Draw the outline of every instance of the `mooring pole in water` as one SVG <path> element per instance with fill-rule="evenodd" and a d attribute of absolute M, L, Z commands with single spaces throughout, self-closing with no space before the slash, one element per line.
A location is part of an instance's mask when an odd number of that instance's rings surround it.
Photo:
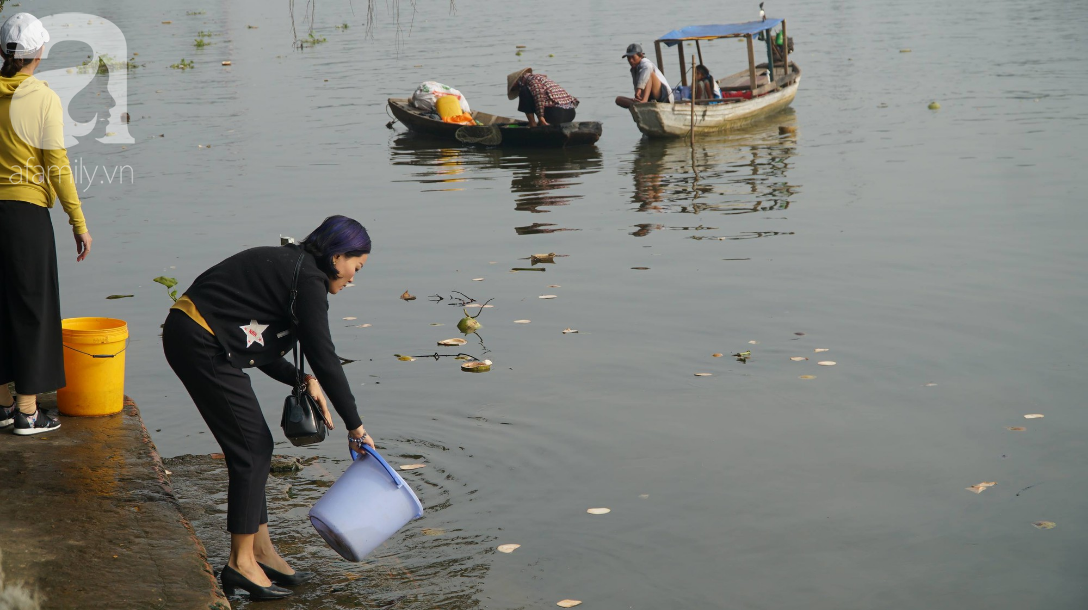
<path fill-rule="evenodd" d="M 690 101 L 691 105 L 690 122 L 690 138 L 692 146 L 694 145 L 695 137 L 694 127 L 695 117 L 695 91 L 698 77 L 695 68 L 695 57 L 693 54 L 692 59 L 692 79 Z"/>

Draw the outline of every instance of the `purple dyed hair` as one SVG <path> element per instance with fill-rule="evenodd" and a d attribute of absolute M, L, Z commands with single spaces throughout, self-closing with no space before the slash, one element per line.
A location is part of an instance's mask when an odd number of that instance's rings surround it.
<path fill-rule="evenodd" d="M 302 247 L 316 258 L 317 266 L 332 280 L 339 277 L 332 260 L 337 255 L 353 257 L 371 253 L 371 240 L 367 231 L 358 221 L 341 215 L 334 215 L 327 218 L 301 242 Z"/>

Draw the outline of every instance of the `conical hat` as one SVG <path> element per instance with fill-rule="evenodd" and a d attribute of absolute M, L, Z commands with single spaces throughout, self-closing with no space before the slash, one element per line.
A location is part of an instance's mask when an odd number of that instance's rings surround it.
<path fill-rule="evenodd" d="M 526 67 L 508 75 L 507 80 L 507 91 L 508 99 L 512 100 L 518 97 L 519 88 L 517 84 L 522 76 L 527 73 L 532 73 L 532 67 Z"/>

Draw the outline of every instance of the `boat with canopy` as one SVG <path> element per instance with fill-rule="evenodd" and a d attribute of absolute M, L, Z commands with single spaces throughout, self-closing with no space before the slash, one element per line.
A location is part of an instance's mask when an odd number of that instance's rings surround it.
<path fill-rule="evenodd" d="M 699 64 L 703 64 L 702 42 L 730 38 L 742 39 L 746 44 L 749 68 L 717 80 L 722 93 L 722 99 L 677 100 L 672 103 L 648 102 L 633 104 L 629 109 L 636 124 L 643 133 L 652 137 L 680 137 L 694 134 L 723 132 L 781 111 L 792 102 L 798 90 L 801 72 L 799 67 L 788 58 L 793 44 L 786 32 L 786 20 L 768 18 L 764 20 L 734 24 L 690 26 L 667 33 L 655 41 L 657 65 L 664 72 L 662 47 L 677 47 L 682 91 L 694 85 L 689 79 L 689 69 L 686 65 L 684 43 L 693 41 Z M 766 62 L 756 64 L 756 44 L 766 47 Z M 694 66 L 690 66 L 690 73 L 694 74 Z"/>

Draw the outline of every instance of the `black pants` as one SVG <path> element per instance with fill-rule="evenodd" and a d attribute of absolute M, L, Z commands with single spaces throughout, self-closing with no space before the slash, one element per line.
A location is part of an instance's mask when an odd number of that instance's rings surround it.
<path fill-rule="evenodd" d="M 549 124 L 557 124 L 573 122 L 576 114 L 575 109 L 563 109 L 556 107 L 546 107 L 542 115 L 545 121 Z M 519 104 L 518 111 L 523 113 L 532 114 L 537 114 L 537 105 L 535 99 L 529 91 L 527 87 L 521 87 L 519 94 Z"/>
<path fill-rule="evenodd" d="M 551 125 L 557 125 L 563 123 L 573 122 L 576 115 L 575 109 L 564 109 L 556 107 L 548 107 L 544 109 L 543 117 L 546 122 Z"/>
<path fill-rule="evenodd" d="M 27 202 L 2 200 L 0 204 L 0 383 L 15 382 L 16 393 L 30 395 L 57 390 L 65 385 L 56 245 L 48 209 Z"/>
<path fill-rule="evenodd" d="M 224 453 L 229 478 L 227 530 L 233 534 L 252 534 L 268 521 L 265 491 L 274 445 L 273 439 L 247 374 L 229 363 L 225 353 L 213 335 L 180 310 L 170 310 L 163 329 L 163 347 L 167 361 L 182 382 Z"/>

